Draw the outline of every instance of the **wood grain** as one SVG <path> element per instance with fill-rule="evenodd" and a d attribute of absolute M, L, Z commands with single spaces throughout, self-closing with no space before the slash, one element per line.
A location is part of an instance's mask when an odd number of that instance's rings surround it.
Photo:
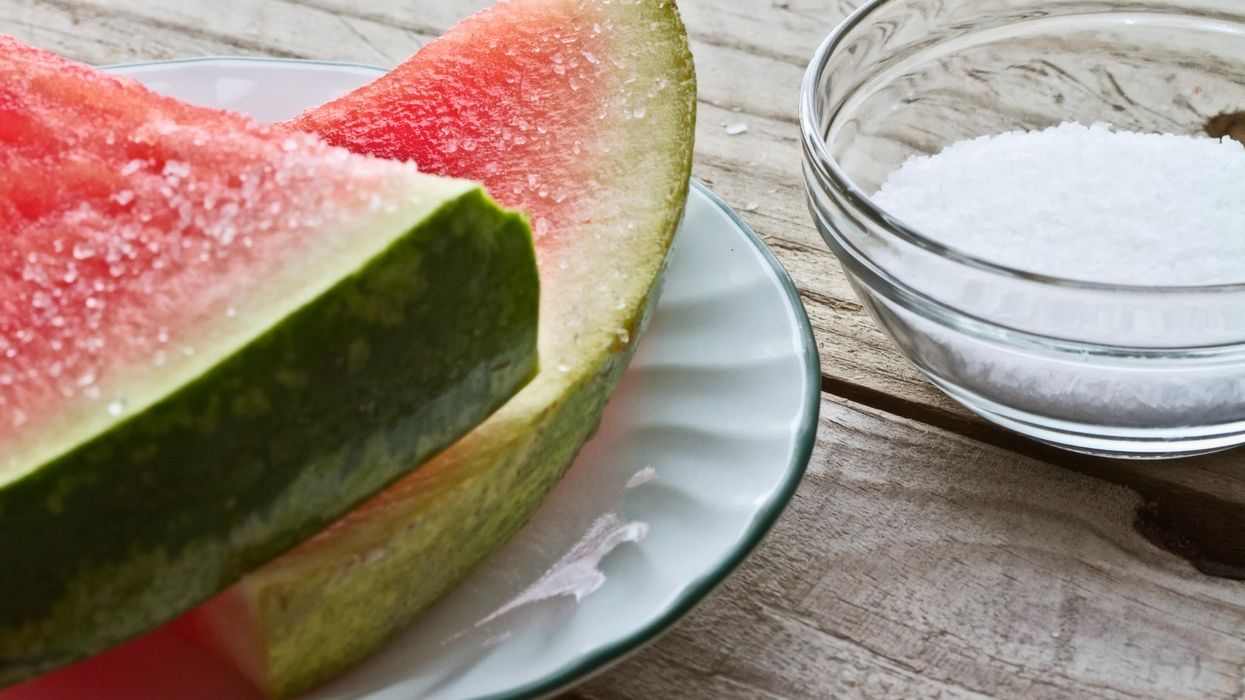
<path fill-rule="evenodd" d="M 1184 562 L 1149 545 L 1135 528 L 1219 574 L 1235 574 L 1245 559 L 1245 477 L 1240 452 L 1176 463 L 1121 463 L 1070 456 L 1021 440 L 980 421 L 941 396 L 908 365 L 866 314 L 811 224 L 803 198 L 795 104 L 804 68 L 816 45 L 855 5 L 852 0 L 682 0 L 702 85 L 695 174 L 732 203 L 769 244 L 797 283 L 814 325 L 822 358 L 825 417 L 812 472 L 778 529 L 738 576 L 660 644 L 576 692 L 584 698 L 704 697 L 1154 697 L 1245 696 L 1245 586 L 1201 576 Z M 394 65 L 456 21 L 491 0 L 413 0 L 372 4 L 349 0 L 214 0 L 209 3 L 156 0 L 0 0 L 0 31 L 93 64 L 214 54 L 302 57 Z M 747 124 L 747 132 L 731 136 L 726 126 Z"/>
<path fill-rule="evenodd" d="M 1136 538 L 1131 521 L 1139 498 L 1132 492 L 934 428 L 829 397 L 822 405 L 821 437 L 805 484 L 775 531 L 734 577 L 660 642 L 567 697 L 598 700 L 630 698 L 1022 697 L 1029 698 L 1232 698 L 1241 696 L 1245 646 L 1245 587 L 1202 577 L 1190 566 Z"/>

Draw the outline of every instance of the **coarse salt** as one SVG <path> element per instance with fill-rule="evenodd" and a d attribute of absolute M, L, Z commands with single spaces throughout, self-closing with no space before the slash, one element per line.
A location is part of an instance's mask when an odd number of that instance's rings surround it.
<path fill-rule="evenodd" d="M 1043 131 L 1006 133 L 956 143 L 935 156 L 912 157 L 890 176 L 873 199 L 879 206 L 924 235 L 971 256 L 1024 271 L 1073 280 L 1130 285 L 1165 286 L 1204 285 L 1245 282 L 1245 199 L 1239 187 L 1245 180 L 1245 151 L 1239 143 L 1202 137 L 1117 131 L 1108 126 L 1066 123 Z"/>
<path fill-rule="evenodd" d="M 1123 132 L 1104 125 L 1065 124 L 1044 131 L 1007 133 L 956 143 L 935 156 L 913 157 L 891 174 L 873 199 L 880 207 L 924 236 L 968 255 L 1023 271 L 1085 282 L 1161 287 L 1245 283 L 1245 201 L 1237 184 L 1245 179 L 1245 150 L 1238 143 L 1201 137 Z M 898 339 L 923 368 L 968 404 L 1050 432 L 1034 433 L 1059 443 L 1061 434 L 1098 435 L 1104 426 L 1117 435 L 1134 436 L 1160 430 L 1163 440 L 1240 420 L 1245 414 L 1245 366 L 1234 361 L 1201 362 L 1180 360 L 1182 349 L 1238 344 L 1245 335 L 1245 313 L 1234 295 L 1142 292 L 1112 293 L 1070 285 L 1041 284 L 912 253 L 907 243 L 865 243 L 867 252 L 880 267 L 912 290 L 958 311 L 958 319 L 984 320 L 991 327 L 980 333 L 895 304 L 886 307 L 899 323 Z M 1172 355 L 1134 353 L 1134 349 L 1171 349 Z M 1097 443 L 1080 441 L 1081 448 L 1097 449 Z"/>

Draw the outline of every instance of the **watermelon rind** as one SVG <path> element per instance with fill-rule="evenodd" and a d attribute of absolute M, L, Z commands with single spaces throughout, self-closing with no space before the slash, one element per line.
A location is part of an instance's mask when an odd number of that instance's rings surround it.
<path fill-rule="evenodd" d="M 323 288 L 283 315 L 255 321 L 252 337 L 216 357 L 202 347 L 197 354 L 207 369 L 94 436 L 68 445 L 63 452 L 0 487 L 0 687 L 74 661 L 158 626 L 318 531 L 479 424 L 534 375 L 539 291 L 533 244 L 526 219 L 500 208 L 474 183 L 414 175 L 386 215 L 358 221 L 357 240 L 385 242 L 376 254 L 360 261 L 348 256 L 304 270 Z"/>
<path fill-rule="evenodd" d="M 589 173 L 599 184 L 577 230 L 568 231 L 547 249 L 538 241 L 543 289 L 540 339 L 542 371 L 534 381 L 491 418 L 452 447 L 307 543 L 250 575 L 182 620 L 183 629 L 216 649 L 271 696 L 290 698 L 343 671 L 402 630 L 525 524 L 598 426 L 605 404 L 619 382 L 655 304 L 667 254 L 684 209 L 689 186 L 696 114 L 695 74 L 685 32 L 674 3 L 645 0 L 536 0 L 535 4 L 591 8 L 615 40 L 614 55 L 601 57 L 622 66 L 616 92 L 605 98 L 647 96 L 645 110 L 605 115 Z M 351 100 L 368 95 L 368 87 L 323 111 L 350 119 Z M 309 119 L 299 125 L 349 136 L 341 125 Z M 459 42 L 488 32 L 474 29 L 456 34 Z M 517 12 L 527 0 L 514 0 L 505 7 Z M 511 25 L 497 31 L 531 31 Z"/>

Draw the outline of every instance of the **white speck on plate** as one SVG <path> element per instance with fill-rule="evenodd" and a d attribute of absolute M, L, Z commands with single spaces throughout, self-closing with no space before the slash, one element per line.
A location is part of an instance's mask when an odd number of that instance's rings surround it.
<path fill-rule="evenodd" d="M 600 588 L 606 581 L 605 575 L 599 568 L 600 562 L 611 552 L 622 544 L 641 541 L 648 533 L 648 524 L 635 521 L 625 521 L 616 513 L 609 513 L 597 519 L 579 541 L 557 562 L 536 581 L 517 596 L 477 623 L 476 627 L 482 626 L 524 605 L 563 596 L 573 596 L 578 603 Z"/>
<path fill-rule="evenodd" d="M 626 489 L 633 489 L 657 479 L 657 471 L 651 466 L 646 466 L 634 474 L 629 480 L 626 485 Z"/>

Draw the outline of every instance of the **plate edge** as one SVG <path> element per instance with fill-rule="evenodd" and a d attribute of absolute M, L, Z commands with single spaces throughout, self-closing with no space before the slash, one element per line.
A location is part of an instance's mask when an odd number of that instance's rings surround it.
<path fill-rule="evenodd" d="M 758 508 L 737 546 L 713 568 L 686 586 L 666 610 L 632 633 L 582 656 L 542 679 L 499 693 L 476 697 L 475 700 L 514 700 L 547 697 L 605 671 L 658 638 L 689 613 L 730 576 L 759 546 L 785 511 L 804 477 L 815 445 L 820 415 L 821 389 L 820 356 L 807 312 L 790 275 L 761 238 L 731 206 L 699 180 L 692 178 L 690 191 L 697 192 L 725 214 L 753 247 L 782 291 L 796 323 L 804 362 L 804 390 L 799 428 L 794 434 L 795 448 L 789 456 L 783 479 L 770 499 Z M 387 69 L 368 64 L 293 58 L 217 55 L 99 65 L 100 70 L 115 71 L 146 67 L 210 63 L 262 63 L 358 69 L 383 74 Z"/>

